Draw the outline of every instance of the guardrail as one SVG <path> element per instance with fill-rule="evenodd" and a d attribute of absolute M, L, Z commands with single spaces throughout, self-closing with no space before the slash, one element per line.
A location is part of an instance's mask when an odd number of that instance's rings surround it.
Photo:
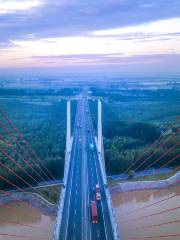
<path fill-rule="evenodd" d="M 70 163 L 71 151 L 66 151 L 65 158 L 65 163 L 64 180 L 63 189 L 61 191 L 58 203 L 58 208 L 56 221 L 54 230 L 53 239 L 54 240 L 59 240 L 59 236 L 62 219 L 62 216 L 64 204 L 65 196 L 67 182 L 69 169 Z M 72 150 L 73 137 L 72 136 L 69 149 Z"/>
<path fill-rule="evenodd" d="M 108 206 L 110 217 L 112 228 L 113 232 L 114 240 L 120 240 L 120 236 L 119 233 L 120 233 L 118 225 L 116 221 L 116 218 L 114 210 L 112 203 L 112 202 L 109 190 L 107 187 L 107 180 L 106 176 L 105 167 L 103 163 L 103 159 L 102 158 L 101 153 L 98 153 L 98 158 L 99 162 L 102 175 L 103 179 L 103 182 L 105 186 L 105 192 Z M 97 137 L 95 137 L 95 138 L 96 148 L 97 146 Z"/>

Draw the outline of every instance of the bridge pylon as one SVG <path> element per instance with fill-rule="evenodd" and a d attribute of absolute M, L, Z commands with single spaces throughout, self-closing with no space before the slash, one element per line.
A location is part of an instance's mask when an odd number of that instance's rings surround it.
<path fill-rule="evenodd" d="M 69 168 L 70 162 L 70 158 L 72 146 L 73 139 L 71 133 L 71 105 L 70 101 L 71 100 L 67 101 L 67 120 L 66 125 L 67 123 L 66 138 L 66 146 L 65 157 L 64 168 L 63 187 L 61 191 L 58 204 L 58 208 L 56 221 L 55 226 L 53 237 L 53 240 L 59 240 L 59 236 L 62 219 L 62 215 L 64 204 L 65 198 L 65 194 L 67 182 Z"/>
<path fill-rule="evenodd" d="M 102 127 L 102 103 L 100 99 L 98 99 L 98 129 L 97 144 L 98 154 L 100 155 L 100 159 L 102 159 L 103 171 L 105 177 L 106 175 L 105 170 L 105 165 L 104 150 L 103 142 Z M 106 183 L 106 176 L 105 179 L 104 179 Z"/>
<path fill-rule="evenodd" d="M 102 173 L 103 179 L 105 186 L 107 186 L 107 180 L 105 166 L 104 148 L 103 142 L 102 127 L 102 103 L 100 99 L 98 99 L 98 130 L 97 143 L 97 147 L 99 159 L 101 169 Z M 105 191 L 108 205 L 112 227 L 113 230 L 114 240 L 120 240 L 119 229 L 118 224 L 117 224 L 115 215 L 113 205 L 111 199 L 110 193 L 108 189 L 109 188 L 105 188 Z"/>

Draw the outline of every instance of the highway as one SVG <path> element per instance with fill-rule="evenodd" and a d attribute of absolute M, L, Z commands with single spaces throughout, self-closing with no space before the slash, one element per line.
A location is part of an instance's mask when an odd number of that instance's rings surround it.
<path fill-rule="evenodd" d="M 70 163 L 66 188 L 64 206 L 62 214 L 62 219 L 59 237 L 59 240 L 114 240 L 113 235 L 109 212 L 105 192 L 105 186 L 104 186 L 98 158 L 98 153 L 96 147 L 92 150 L 89 146 L 93 143 L 95 147 L 94 135 L 92 121 L 87 99 L 83 97 L 79 99 L 77 107 L 73 138 L 73 142 L 70 160 Z M 93 224 L 92 220 L 90 204 L 92 200 L 95 200 L 95 185 L 99 183 L 102 201 L 97 201 L 98 215 L 98 224 Z"/>

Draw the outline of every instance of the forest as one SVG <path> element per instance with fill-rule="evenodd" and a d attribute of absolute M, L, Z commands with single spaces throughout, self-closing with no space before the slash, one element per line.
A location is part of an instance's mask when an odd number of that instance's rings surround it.
<path fill-rule="evenodd" d="M 154 91 L 150 90 L 120 90 L 109 88 L 110 89 L 91 88 L 91 93 L 94 98 L 100 98 L 102 101 L 102 115 L 103 137 L 105 157 L 106 169 L 107 174 L 118 174 L 123 173 L 135 162 L 131 169 L 134 171 L 146 170 L 149 165 L 152 168 L 158 168 L 166 164 L 169 160 L 170 163 L 167 166 L 180 166 L 180 159 L 178 156 L 172 163 L 170 160 L 174 158 L 180 153 L 179 142 L 180 138 L 179 131 L 180 122 L 178 121 L 180 101 L 180 95 L 179 91 L 172 89 L 168 90 L 160 89 Z M 94 125 L 97 126 L 97 104 L 95 100 L 91 100 L 90 103 Z M 157 139 L 160 139 L 156 145 L 154 145 L 148 152 L 147 150 Z"/>
<path fill-rule="evenodd" d="M 27 182 L 33 185 L 50 179 L 45 168 L 49 169 L 50 173 L 57 179 L 63 179 L 66 126 L 66 105 L 67 99 L 71 99 L 79 93 L 81 89 L 71 88 L 56 91 L 52 90 L 0 89 L 0 95 L 1 109 L 8 116 L 13 124 L 22 134 L 22 135 L 15 131 L 0 112 L 0 177 L 0 188 L 7 188 L 12 187 L 10 183 L 4 180 L 6 178 L 14 184 L 19 186 L 28 187 Z M 132 169 L 135 171 L 145 169 L 150 163 L 153 168 L 158 168 L 171 159 L 179 153 L 179 121 L 176 119 L 179 114 L 179 105 L 180 97 L 178 91 L 174 90 L 160 90 L 156 91 L 140 90 L 124 90 L 91 88 L 89 92 L 90 96 L 89 102 L 95 129 L 97 122 L 97 98 L 101 98 L 103 107 L 102 111 L 103 135 L 105 157 L 107 174 L 118 174 L 122 173 L 146 151 L 150 145 L 154 143 L 156 139 L 161 138 L 159 145 L 153 148 L 141 158 L 141 163 L 148 157 L 148 161 L 144 164 L 135 164 Z M 72 100 L 72 124 L 73 124 L 76 108 L 76 100 Z M 180 159 L 178 158 L 167 166 L 175 166 L 180 165 Z M 29 143 L 38 156 L 30 152 L 25 140 Z M 170 151 L 165 155 L 155 164 L 151 164 L 155 160 L 159 158 L 167 151 Z M 37 156 L 44 162 L 42 166 L 38 161 Z M 16 174 L 20 176 L 20 178 L 16 178 Z M 20 167 L 24 167 L 24 172 Z M 22 181 L 23 178 L 26 182 Z"/>
<path fill-rule="evenodd" d="M 15 131 L 14 131 L 0 112 L 0 164 L 1 162 L 0 171 L 0 175 L 17 185 L 29 187 L 11 171 L 8 170 L 11 169 L 22 178 L 32 184 L 48 180 L 49 175 L 43 166 L 39 164 L 37 159 L 29 149 L 24 140 L 25 138 L 37 155 L 43 162 L 44 165 L 56 179 L 62 179 L 63 175 L 65 147 L 66 127 L 66 101 L 77 93 L 77 89 L 65 90 L 60 91 L 58 96 L 57 91 L 53 96 L 53 91 L 49 96 L 49 92 L 33 90 L 29 91 L 23 90 L 0 90 L 1 95 L 0 99 L 1 105 L 1 109 L 9 118 L 14 125 L 22 134 L 24 138 L 23 138 Z M 76 101 L 71 101 L 72 119 L 72 125 L 76 108 Z M 10 184 L 1 178 L 0 181 L 0 187 L 10 187 Z M 26 173 L 16 164 L 12 160 L 12 159 L 25 169 Z M 33 179 L 28 176 L 26 172 L 34 178 Z"/>

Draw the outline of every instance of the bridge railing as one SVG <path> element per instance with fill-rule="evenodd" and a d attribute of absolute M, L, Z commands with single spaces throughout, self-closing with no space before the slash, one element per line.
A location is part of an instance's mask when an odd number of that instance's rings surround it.
<path fill-rule="evenodd" d="M 102 175 L 103 181 L 105 188 L 105 192 L 108 206 L 110 217 L 112 228 L 113 232 L 114 240 L 120 240 L 120 236 L 119 233 L 120 233 L 118 225 L 116 221 L 116 218 L 112 202 L 109 190 L 107 187 L 107 181 L 105 169 L 105 165 L 103 164 L 103 160 L 101 154 L 102 153 L 98 153 L 98 158 L 99 162 Z M 97 137 L 95 137 L 95 138 L 96 148 L 97 146 Z"/>
<path fill-rule="evenodd" d="M 65 169 L 64 174 L 63 187 L 60 193 L 59 201 L 58 202 L 58 208 L 56 221 L 54 230 L 53 239 L 54 240 L 59 240 L 59 234 L 62 220 L 62 216 L 64 204 L 66 188 L 68 176 L 69 169 L 70 163 L 71 151 L 67 150 L 69 149 L 72 150 L 73 136 L 71 139 L 70 147 L 66 148 L 65 159 Z"/>

